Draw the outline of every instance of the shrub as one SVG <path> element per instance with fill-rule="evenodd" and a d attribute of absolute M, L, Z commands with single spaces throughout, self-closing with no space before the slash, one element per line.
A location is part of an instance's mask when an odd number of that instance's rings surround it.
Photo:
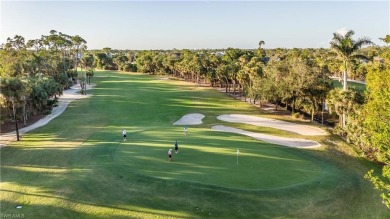
<path fill-rule="evenodd" d="M 41 112 L 45 115 L 47 115 L 51 114 L 51 109 L 46 109 Z"/>
<path fill-rule="evenodd" d="M 297 113 L 293 113 L 292 116 L 293 118 L 297 119 L 302 117 L 299 112 L 295 112 Z"/>

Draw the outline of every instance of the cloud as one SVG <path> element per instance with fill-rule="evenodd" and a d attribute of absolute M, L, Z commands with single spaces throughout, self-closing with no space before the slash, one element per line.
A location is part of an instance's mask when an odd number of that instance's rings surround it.
<path fill-rule="evenodd" d="M 343 36 L 345 36 L 345 35 L 349 30 L 348 28 L 344 27 L 342 27 L 335 31 L 335 33 L 337 33 Z M 320 41 L 320 47 L 328 47 L 330 45 L 330 41 L 331 43 L 333 39 L 331 38 L 327 40 L 324 40 Z"/>
<path fill-rule="evenodd" d="M 350 30 L 345 27 L 343 27 L 339 29 L 335 32 L 343 36 L 345 36 L 345 34 Z"/>

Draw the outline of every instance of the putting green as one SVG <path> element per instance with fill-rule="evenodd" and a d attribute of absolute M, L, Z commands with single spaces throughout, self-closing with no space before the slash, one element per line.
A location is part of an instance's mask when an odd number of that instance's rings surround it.
<path fill-rule="evenodd" d="M 172 180 L 180 180 L 238 189 L 268 189 L 288 186 L 315 179 L 326 173 L 317 162 L 302 156 L 296 155 L 287 149 L 258 142 L 245 137 L 224 135 L 202 128 L 191 128 L 189 135 L 181 137 L 171 133 L 179 133 L 182 129 L 165 127 L 163 133 L 159 130 L 142 131 L 142 135 L 153 136 L 146 140 L 140 140 L 138 134 L 133 134 L 132 140 L 120 143 L 114 154 L 128 170 L 155 177 Z M 173 149 L 174 139 L 179 139 L 179 154 L 173 154 L 173 162 L 167 162 L 167 152 L 169 148 Z M 236 147 L 239 147 L 238 166 L 237 161 Z M 157 136 L 159 131 L 161 135 Z"/>

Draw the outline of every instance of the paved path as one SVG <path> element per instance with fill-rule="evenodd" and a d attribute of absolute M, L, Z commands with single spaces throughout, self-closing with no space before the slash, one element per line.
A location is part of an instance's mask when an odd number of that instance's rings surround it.
<path fill-rule="evenodd" d="M 318 142 L 309 140 L 294 138 L 288 138 L 270 135 L 258 133 L 251 132 L 240 129 L 235 128 L 221 125 L 215 125 L 217 126 L 212 126 L 211 129 L 218 131 L 234 133 L 236 133 L 252 137 L 253 138 L 266 142 L 270 143 L 289 147 L 302 148 L 314 148 L 321 147 L 321 146 Z"/>
<path fill-rule="evenodd" d="M 20 137 L 21 136 L 25 133 L 42 126 L 45 125 L 53 119 L 60 115 L 60 114 L 64 112 L 69 103 L 73 101 L 73 100 L 86 98 L 90 96 L 91 95 L 83 95 L 76 93 L 81 90 L 80 85 L 78 84 L 73 86 L 70 89 L 63 91 L 63 95 L 59 97 L 58 104 L 58 106 L 53 108 L 52 112 L 48 115 L 31 125 L 20 129 L 19 130 Z M 16 131 L 14 131 L 9 133 L 1 134 L 0 139 L 0 148 L 6 146 L 10 143 L 14 141 L 16 141 Z M 87 90 L 88 90 L 95 86 L 95 84 L 90 84 L 92 85 L 87 85 Z"/>
<path fill-rule="evenodd" d="M 243 123 L 258 126 L 269 127 L 287 131 L 309 136 L 327 135 L 328 133 L 320 128 L 288 122 L 283 121 L 274 119 L 265 118 L 254 116 L 239 114 L 230 114 L 228 115 L 222 115 L 217 117 L 217 119 L 228 122 Z"/>
<path fill-rule="evenodd" d="M 357 80 L 347 79 L 348 82 L 353 82 L 361 84 L 366 84 L 366 82 L 365 81 L 361 81 Z M 330 77 L 331 79 L 340 81 L 340 82 L 343 80 L 339 78 L 341 77 Z"/>

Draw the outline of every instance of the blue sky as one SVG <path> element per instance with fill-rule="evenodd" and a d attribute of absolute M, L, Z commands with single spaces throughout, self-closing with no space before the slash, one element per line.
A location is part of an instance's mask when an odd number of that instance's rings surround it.
<path fill-rule="evenodd" d="M 355 31 L 355 38 L 368 37 L 376 44 L 383 45 L 377 38 L 390 34 L 390 0 L 383 1 L 251 1 L 247 2 L 229 1 L 159 1 L 155 2 L 123 1 L 0 1 L 0 44 L 5 42 L 7 37 L 12 37 L 17 34 L 23 36 L 27 39 L 35 39 L 48 34 L 52 29 L 71 35 L 79 35 L 87 41 L 89 49 L 100 49 L 104 47 L 110 47 L 114 49 L 176 49 L 223 48 L 231 47 L 240 48 L 256 48 L 260 40 L 265 40 L 265 48 L 316 48 L 321 47 L 328 48 L 334 32 L 350 29 Z"/>

